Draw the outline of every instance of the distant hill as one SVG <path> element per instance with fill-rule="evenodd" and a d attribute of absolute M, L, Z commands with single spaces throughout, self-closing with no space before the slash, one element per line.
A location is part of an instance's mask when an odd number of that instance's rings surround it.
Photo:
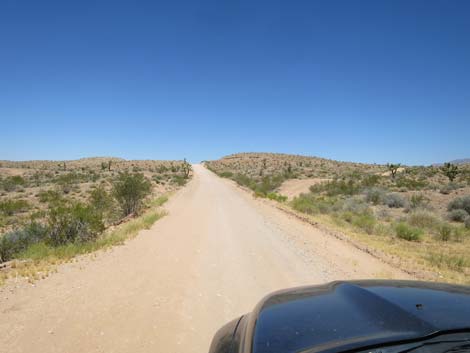
<path fill-rule="evenodd" d="M 450 161 L 449 162 L 453 164 L 457 164 L 459 165 L 466 164 L 470 164 L 470 158 L 465 158 L 461 159 L 457 159 Z M 435 163 L 434 166 L 441 166 L 445 163 Z"/>
<path fill-rule="evenodd" d="M 218 160 L 212 161 L 206 161 L 206 165 L 212 170 L 218 173 L 228 172 L 237 174 L 240 173 L 253 178 L 259 179 L 266 175 L 287 174 L 294 174 L 299 178 L 332 178 L 356 172 L 382 173 L 388 170 L 382 165 L 337 161 L 318 157 L 286 154 L 280 153 L 252 153 L 238 153 L 226 156 Z"/>
<path fill-rule="evenodd" d="M 463 159 L 457 159 L 450 162 L 450 163 L 457 164 L 470 164 L 470 158 L 465 158 Z"/>

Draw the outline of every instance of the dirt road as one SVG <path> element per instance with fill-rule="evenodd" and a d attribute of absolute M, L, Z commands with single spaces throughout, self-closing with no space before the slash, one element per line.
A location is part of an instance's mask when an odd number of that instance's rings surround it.
<path fill-rule="evenodd" d="M 94 259 L 88 257 L 60 267 L 58 273 L 38 282 L 33 286 L 25 283 L 0 289 L 0 352 L 43 352 L 127 352 L 202 353 L 207 352 L 212 335 L 224 323 L 250 310 L 267 292 L 286 287 L 323 282 L 339 279 L 388 277 L 403 278 L 407 276 L 364 253 L 305 224 L 264 203 L 257 201 L 229 181 L 219 178 L 199 165 L 194 165 L 195 176 L 188 186 L 176 194 L 167 205 L 168 215 L 125 245 L 97 255 Z"/>

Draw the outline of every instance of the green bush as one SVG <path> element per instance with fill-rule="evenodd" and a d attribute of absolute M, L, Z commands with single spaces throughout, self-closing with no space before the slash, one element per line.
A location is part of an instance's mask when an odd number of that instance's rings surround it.
<path fill-rule="evenodd" d="M 440 193 L 445 195 L 449 194 L 453 191 L 459 188 L 459 186 L 457 184 L 453 183 L 448 183 L 440 189 Z"/>
<path fill-rule="evenodd" d="M 395 182 L 397 187 L 401 188 L 405 188 L 411 190 L 415 190 L 422 189 L 428 186 L 428 182 L 424 180 L 418 180 L 410 178 L 403 176 L 404 177 L 397 178 Z"/>
<path fill-rule="evenodd" d="M 245 186 L 253 190 L 256 184 L 256 181 L 248 176 L 240 173 L 237 173 L 233 178 L 234 181 L 238 184 L 242 186 Z"/>
<path fill-rule="evenodd" d="M 422 229 L 415 227 L 413 227 L 404 222 L 400 222 L 395 225 L 395 232 L 397 236 L 398 237 L 405 240 L 412 241 L 418 241 L 420 240 L 423 233 Z"/>
<path fill-rule="evenodd" d="M 171 182 L 179 186 L 185 186 L 189 179 L 182 175 L 174 175 L 171 180 Z"/>
<path fill-rule="evenodd" d="M 452 235 L 453 229 L 448 223 L 442 223 L 439 227 L 438 229 L 439 239 L 443 241 L 448 241 L 450 240 Z"/>
<path fill-rule="evenodd" d="M 465 220 L 465 221 L 464 223 L 466 228 L 469 229 L 470 229 L 470 216 L 468 216 Z"/>
<path fill-rule="evenodd" d="M 1 201 L 0 204 L 0 214 L 2 214 L 5 216 L 11 216 L 17 213 L 22 212 L 23 212 L 29 209 L 30 205 L 29 204 L 26 200 L 14 200 L 8 199 L 10 200 Z"/>
<path fill-rule="evenodd" d="M 286 179 L 281 175 L 267 176 L 263 177 L 260 181 L 258 181 L 244 174 L 239 173 L 231 178 L 240 185 L 247 187 L 254 191 L 256 195 L 258 195 L 261 197 L 267 197 L 268 193 L 273 193 L 282 183 Z"/>
<path fill-rule="evenodd" d="M 372 175 L 368 175 L 363 178 L 361 182 L 362 186 L 365 187 L 371 187 L 375 186 L 379 184 L 381 179 L 381 176 L 373 174 Z"/>
<path fill-rule="evenodd" d="M 20 230 L 17 230 L 7 233 L 0 237 L 0 263 L 11 260 L 19 253 L 25 250 L 31 245 L 44 240 L 47 234 L 47 229 L 43 226 L 37 223 L 33 223 Z"/>
<path fill-rule="evenodd" d="M 455 270 L 460 271 L 460 272 L 464 270 L 464 267 L 468 267 L 470 263 L 468 257 L 458 256 L 460 255 L 454 255 L 442 253 L 438 254 L 432 253 L 428 255 L 427 259 L 431 264 L 436 266 L 440 268 L 445 267 Z"/>
<path fill-rule="evenodd" d="M 340 218 L 349 223 L 352 223 L 353 220 L 355 215 L 353 212 L 349 211 L 343 211 L 338 214 Z"/>
<path fill-rule="evenodd" d="M 362 187 L 356 183 L 351 179 L 345 180 L 347 179 L 335 179 L 335 180 L 325 183 L 313 185 L 309 188 L 312 193 L 318 193 L 325 192 L 329 196 L 347 195 L 351 196 L 359 193 Z"/>
<path fill-rule="evenodd" d="M 448 215 L 449 219 L 456 222 L 464 222 L 469 215 L 464 209 L 454 209 L 450 211 L 449 210 Z"/>
<path fill-rule="evenodd" d="M 233 177 L 233 173 L 229 171 L 225 171 L 223 172 L 222 172 L 218 174 L 220 177 L 227 178 L 231 178 Z"/>
<path fill-rule="evenodd" d="M 416 210 L 418 211 L 413 211 L 408 217 L 408 223 L 413 226 L 421 228 L 433 229 L 437 227 L 438 226 L 440 221 L 439 220 L 436 216 L 436 215 L 428 211 L 420 210 Z"/>
<path fill-rule="evenodd" d="M 428 208 L 429 201 L 430 201 L 427 197 L 422 194 L 413 194 L 410 199 L 409 206 L 412 210 L 420 208 Z"/>
<path fill-rule="evenodd" d="M 459 209 L 464 210 L 470 215 L 470 195 L 466 195 L 468 196 L 458 197 L 456 198 L 449 203 L 447 208 L 449 212 L 450 211 Z"/>
<path fill-rule="evenodd" d="M 113 197 L 101 186 L 100 186 L 90 192 L 89 203 L 94 210 L 102 215 L 103 219 L 110 220 L 114 220 L 114 216 L 115 204 Z"/>
<path fill-rule="evenodd" d="M 78 174 L 74 173 L 66 173 L 68 174 L 63 174 L 57 177 L 55 181 L 60 187 L 60 189 L 64 194 L 68 194 L 79 181 L 80 183 L 80 177 Z"/>
<path fill-rule="evenodd" d="M 382 188 L 372 187 L 374 188 L 367 189 L 365 192 L 365 197 L 366 201 L 375 205 L 382 203 L 385 197 L 385 192 Z"/>
<path fill-rule="evenodd" d="M 10 176 L 4 179 L 3 178 L 1 185 L 4 190 L 8 192 L 16 190 L 19 186 L 23 186 L 27 183 L 26 182 L 24 178 L 20 176 Z"/>
<path fill-rule="evenodd" d="M 373 215 L 368 213 L 367 213 L 362 214 L 353 216 L 352 220 L 352 224 L 360 229 L 364 231 L 368 234 L 372 234 L 374 231 L 377 222 L 374 216 Z"/>
<path fill-rule="evenodd" d="M 301 194 L 293 199 L 291 203 L 292 207 L 296 210 L 308 214 L 316 214 L 320 213 L 325 214 L 331 212 L 335 203 L 333 199 L 318 197 L 316 197 L 312 194 Z"/>
<path fill-rule="evenodd" d="M 104 226 L 101 214 L 92 207 L 79 202 L 74 203 L 55 205 L 50 209 L 47 217 L 48 225 L 48 241 L 55 246 L 76 242 L 77 241 L 81 242 L 95 240 L 100 233 L 104 230 Z"/>
<path fill-rule="evenodd" d="M 285 180 L 283 176 L 279 175 L 275 175 L 277 176 L 267 176 L 262 178 L 261 182 L 257 182 L 256 184 L 252 185 L 253 190 L 262 194 L 266 196 L 266 195 L 275 191 L 282 183 Z"/>
<path fill-rule="evenodd" d="M 384 204 L 386 205 L 390 208 L 401 208 L 405 206 L 406 204 L 405 199 L 400 195 L 396 193 L 389 193 L 391 194 L 387 194 L 384 199 Z"/>
<path fill-rule="evenodd" d="M 267 194 L 267 198 L 273 200 L 280 202 L 285 202 L 287 199 L 287 197 L 283 195 L 281 195 L 277 193 L 272 192 Z"/>
<path fill-rule="evenodd" d="M 151 183 L 140 173 L 134 174 L 130 174 L 126 172 L 119 175 L 113 186 L 113 195 L 121 208 L 124 216 L 136 213 L 140 210 L 143 201 L 146 196 L 150 194 L 151 190 Z"/>
<path fill-rule="evenodd" d="M 370 213 L 370 210 L 368 205 L 362 200 L 358 198 L 354 197 L 344 200 L 342 203 L 340 202 L 337 203 L 338 207 L 340 204 L 340 210 L 348 212 L 351 212 L 355 214 Z"/>
<path fill-rule="evenodd" d="M 40 202 L 45 203 L 55 203 L 61 201 L 62 197 L 60 193 L 54 190 L 48 190 L 46 191 L 40 191 L 37 196 L 38 196 Z"/>

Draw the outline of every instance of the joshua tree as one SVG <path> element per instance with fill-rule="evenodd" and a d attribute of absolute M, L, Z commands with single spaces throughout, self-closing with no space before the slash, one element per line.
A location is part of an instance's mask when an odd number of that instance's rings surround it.
<path fill-rule="evenodd" d="M 393 179 L 395 179 L 396 174 L 401 165 L 400 163 L 396 164 L 388 163 L 387 166 L 390 172 Z"/>
<path fill-rule="evenodd" d="M 110 159 L 108 162 L 108 171 L 112 171 L 111 170 L 112 161 Z"/>
<path fill-rule="evenodd" d="M 190 171 L 192 170 L 191 164 L 186 161 L 186 157 L 183 162 L 182 167 L 185 177 L 185 178 L 189 178 Z"/>
<path fill-rule="evenodd" d="M 444 163 L 444 164 L 441 169 L 444 175 L 448 178 L 450 182 L 453 182 L 455 178 L 458 174 L 460 171 L 458 170 L 458 166 L 451 163 Z"/>

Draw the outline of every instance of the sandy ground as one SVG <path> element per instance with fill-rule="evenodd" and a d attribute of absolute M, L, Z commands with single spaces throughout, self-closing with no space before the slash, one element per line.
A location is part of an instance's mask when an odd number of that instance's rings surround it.
<path fill-rule="evenodd" d="M 290 179 L 283 182 L 278 191 L 279 194 L 286 196 L 290 199 L 292 199 L 302 193 L 309 193 L 310 186 L 326 182 L 332 179 L 322 178 L 310 178 L 306 179 Z"/>
<path fill-rule="evenodd" d="M 250 310 L 267 293 L 282 288 L 341 279 L 391 277 L 404 279 L 409 277 L 351 246 L 331 237 L 267 204 L 253 199 L 251 195 L 239 189 L 230 181 L 219 178 L 199 165 L 194 165 L 195 178 L 174 196 L 167 205 L 168 215 L 125 245 L 100 253 L 94 258 L 87 257 L 73 263 L 60 266 L 58 273 L 38 282 L 34 286 L 21 282 L 0 288 L 0 352 L 62 352 L 130 352 L 207 353 L 212 336 L 221 325 Z"/>

